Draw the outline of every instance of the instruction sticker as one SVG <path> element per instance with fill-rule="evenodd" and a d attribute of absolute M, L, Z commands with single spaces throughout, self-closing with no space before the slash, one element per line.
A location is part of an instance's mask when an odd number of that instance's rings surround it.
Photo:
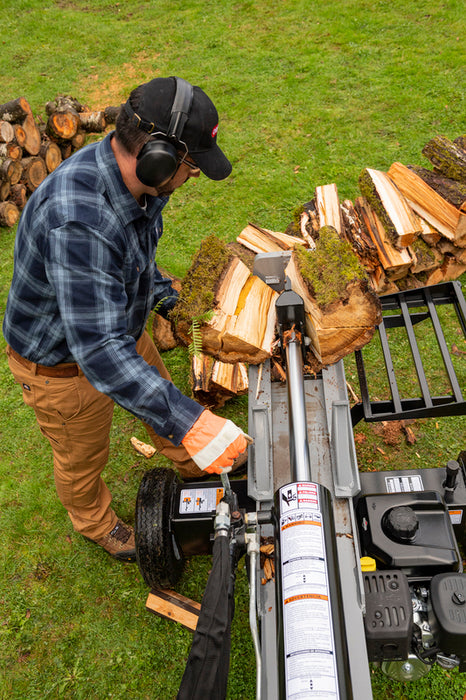
<path fill-rule="evenodd" d="M 224 488 L 197 488 L 189 489 L 181 489 L 180 497 L 179 510 L 180 514 L 195 513 L 208 513 L 215 512 L 217 504 L 223 498 Z"/>
<path fill-rule="evenodd" d="M 287 485 L 280 489 L 280 540 L 284 630 L 286 697 L 290 700 L 300 700 L 318 698 L 339 699 L 335 653 L 335 648 L 322 517 L 317 484 L 307 482 Z"/>
<path fill-rule="evenodd" d="M 412 475 L 410 476 L 395 476 L 385 477 L 386 489 L 387 493 L 396 493 L 407 492 L 422 491 L 424 490 L 422 478 L 418 475 Z"/>

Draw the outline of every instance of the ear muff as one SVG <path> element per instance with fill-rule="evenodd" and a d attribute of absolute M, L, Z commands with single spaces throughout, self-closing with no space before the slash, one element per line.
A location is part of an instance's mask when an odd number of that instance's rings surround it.
<path fill-rule="evenodd" d="M 182 133 L 190 112 L 193 98 L 193 88 L 191 84 L 180 78 L 176 78 L 176 90 L 174 100 L 172 105 L 169 125 L 166 133 L 160 132 L 153 133 L 153 138 L 144 145 L 137 157 L 136 174 L 138 178 L 144 185 L 157 188 L 160 184 L 171 178 L 175 173 L 178 166 L 178 155 L 175 143 L 180 144 L 187 150 L 186 144 L 181 140 Z M 136 114 L 127 102 L 125 108 L 134 117 L 136 126 L 150 133 L 154 131 L 154 124 L 149 125 Z"/>
<path fill-rule="evenodd" d="M 178 157 L 176 148 L 169 142 L 154 138 L 144 145 L 137 157 L 136 172 L 137 177 L 144 185 L 157 188 L 162 183 L 170 179 L 176 171 L 178 163 Z"/>

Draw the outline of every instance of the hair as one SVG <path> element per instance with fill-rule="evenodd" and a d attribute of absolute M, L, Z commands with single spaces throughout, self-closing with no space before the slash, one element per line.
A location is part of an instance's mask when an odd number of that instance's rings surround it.
<path fill-rule="evenodd" d="M 132 155 L 137 155 L 142 148 L 150 139 L 150 135 L 137 127 L 131 122 L 131 119 L 122 105 L 119 112 L 116 122 L 116 128 L 115 135 L 119 142 L 128 153 Z M 134 89 L 130 94 L 129 101 L 132 108 L 137 113 L 143 89 L 142 85 Z"/>

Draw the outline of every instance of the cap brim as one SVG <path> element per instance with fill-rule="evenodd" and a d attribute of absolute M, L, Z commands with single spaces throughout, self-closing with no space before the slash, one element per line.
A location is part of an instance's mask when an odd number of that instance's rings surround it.
<path fill-rule="evenodd" d="M 214 145 L 213 147 L 205 151 L 189 151 L 190 156 L 191 156 L 196 164 L 207 177 L 213 180 L 222 180 L 229 176 L 232 170 L 232 165 L 218 145 Z"/>

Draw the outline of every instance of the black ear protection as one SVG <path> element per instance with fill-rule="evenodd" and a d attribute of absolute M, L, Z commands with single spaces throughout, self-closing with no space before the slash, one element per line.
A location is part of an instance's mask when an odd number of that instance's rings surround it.
<path fill-rule="evenodd" d="M 133 110 L 128 101 L 125 105 L 125 109 L 132 117 L 136 126 L 151 134 L 152 137 L 143 147 L 137 156 L 136 174 L 138 178 L 144 185 L 157 188 L 160 184 L 171 178 L 176 172 L 179 162 L 179 158 L 175 144 L 184 146 L 187 154 L 188 149 L 185 143 L 180 139 L 191 108 L 193 97 L 193 86 L 183 79 L 177 77 L 175 97 L 172 105 L 169 125 L 165 133 L 161 131 L 154 131 L 156 126 L 143 120 Z"/>

